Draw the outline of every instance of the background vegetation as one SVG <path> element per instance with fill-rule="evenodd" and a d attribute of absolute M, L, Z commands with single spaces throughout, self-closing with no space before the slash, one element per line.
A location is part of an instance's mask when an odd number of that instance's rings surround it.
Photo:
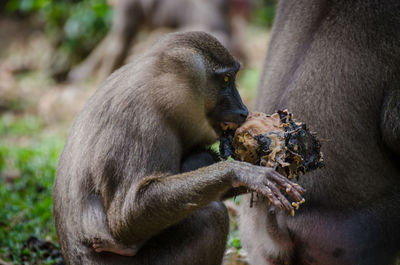
<path fill-rule="evenodd" d="M 45 31 L 47 36 L 57 48 L 59 52 L 74 56 L 76 60 L 80 59 L 88 53 L 101 39 L 107 32 L 111 25 L 112 13 L 112 8 L 107 4 L 106 0 L 85 0 L 81 1 L 69 0 L 58 1 L 50 0 L 9 0 L 5 7 L 5 11 L 9 14 L 17 14 L 21 16 L 30 16 L 34 15 L 36 19 L 44 23 Z"/>
<path fill-rule="evenodd" d="M 52 242 L 56 242 L 54 223 L 52 215 L 52 188 L 57 160 L 64 142 L 64 138 L 54 137 L 46 137 L 43 133 L 43 124 L 40 119 L 34 116 L 24 116 L 20 117 L 9 115 L 3 115 L 0 120 L 0 171 L 2 175 L 0 183 L 0 256 L 17 264 L 53 264 L 60 261 L 59 253 L 53 252 L 54 248 L 47 246 L 41 249 L 39 244 L 28 245 L 33 238 L 44 239 Z M 22 141 L 23 137 L 27 142 L 16 145 L 16 141 Z"/>
<path fill-rule="evenodd" d="M 87 55 L 90 50 L 105 36 L 111 25 L 113 9 L 108 5 L 106 0 L 9 0 L 4 7 L 7 14 L 17 14 L 21 16 L 29 16 L 34 15 L 36 18 L 44 23 L 47 36 L 59 50 L 59 52 L 68 53 L 68 56 L 73 56 L 76 61 Z M 273 22 L 276 0 L 253 0 L 250 19 L 253 24 L 265 27 L 271 27 Z"/>

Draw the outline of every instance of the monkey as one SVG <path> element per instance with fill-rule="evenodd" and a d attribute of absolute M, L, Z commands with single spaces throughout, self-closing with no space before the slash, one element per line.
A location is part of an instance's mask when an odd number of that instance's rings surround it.
<path fill-rule="evenodd" d="M 235 86 L 235 77 L 240 65 L 217 39 L 206 32 L 189 32 L 168 34 L 133 62 L 118 69 L 103 82 L 77 117 L 59 159 L 54 186 L 53 207 L 57 234 L 65 260 L 69 264 L 221 264 L 228 232 L 227 211 L 219 199 L 234 189 L 253 191 L 268 198 L 278 209 L 291 210 L 290 202 L 280 191 L 284 190 L 295 201 L 302 201 L 305 190 L 298 184 L 282 176 L 272 169 L 237 161 L 223 161 L 193 170 L 207 161 L 203 156 L 191 153 L 215 142 L 222 133 L 221 124 L 242 124 L 249 113 Z"/>
<path fill-rule="evenodd" d="M 116 6 L 112 26 L 110 32 L 88 57 L 88 58 L 75 68 L 68 75 L 69 81 L 78 81 L 94 73 L 99 68 L 98 76 L 101 81 L 122 64 L 127 55 L 132 42 L 139 30 L 145 26 L 151 29 L 162 27 L 167 27 L 177 29 L 181 31 L 188 30 L 199 30 L 207 32 L 215 36 L 225 47 L 238 54 L 243 54 L 238 43 L 232 35 L 232 26 L 230 22 L 231 5 L 230 0 L 204 0 L 200 1 L 194 0 L 121 0 Z"/>
<path fill-rule="evenodd" d="M 246 205 L 250 195 L 244 195 L 241 207 L 240 230 L 243 246 L 248 251 L 251 265 L 311 264 L 316 265 L 393 265 L 399 252 L 400 240 L 400 94 L 400 2 L 395 0 L 379 1 L 368 0 L 364 1 L 295 1 L 283 0 L 279 2 L 255 103 L 254 110 L 270 113 L 277 109 L 290 109 L 298 119 L 307 123 L 310 129 L 318 133 L 321 141 L 325 167 L 300 178 L 298 183 L 307 190 L 305 197 L 305 202 L 293 218 L 264 203 L 258 203 L 251 208 Z"/>

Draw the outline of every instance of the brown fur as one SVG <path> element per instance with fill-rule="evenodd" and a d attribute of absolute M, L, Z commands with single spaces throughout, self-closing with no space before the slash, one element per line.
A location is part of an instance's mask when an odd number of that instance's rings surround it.
<path fill-rule="evenodd" d="M 217 138 L 220 122 L 227 121 L 239 123 L 244 121 L 248 113 L 240 98 L 233 79 L 223 89 L 221 81 L 227 72 L 237 72 L 239 65 L 222 45 L 214 38 L 203 32 L 169 34 L 136 61 L 123 67 L 111 75 L 99 88 L 76 119 L 59 161 L 54 189 L 54 210 L 57 232 L 65 259 L 70 264 L 219 264 L 225 249 L 228 223 L 226 208 L 217 200 L 232 187 L 243 186 L 269 197 L 279 208 L 286 200 L 279 191 L 274 195 L 271 190 L 291 188 L 292 183 L 271 169 L 240 162 L 222 162 L 185 173 L 180 173 L 183 161 L 198 147 L 213 143 Z M 115 245 L 128 247 L 139 251 L 131 258 L 107 252 L 97 253 L 92 247 L 99 239 Z M 186 170 L 192 170 L 205 165 L 200 161 L 196 166 L 188 165 Z M 298 186 L 292 188 L 301 193 L 302 189 Z"/>
<path fill-rule="evenodd" d="M 241 229 L 244 243 L 254 265 L 271 264 L 282 264 L 287 260 L 289 264 L 352 265 L 394 264 L 400 241 L 400 171 L 399 167 L 400 133 L 400 1 L 294 1 L 285 0 L 280 1 L 256 102 L 256 110 L 271 113 L 277 109 L 290 109 L 298 120 L 306 122 L 311 130 L 316 131 L 322 140 L 322 148 L 326 166 L 301 178 L 299 183 L 307 189 L 306 200 L 294 218 L 260 204 L 249 210 L 246 197 L 242 206 Z"/>

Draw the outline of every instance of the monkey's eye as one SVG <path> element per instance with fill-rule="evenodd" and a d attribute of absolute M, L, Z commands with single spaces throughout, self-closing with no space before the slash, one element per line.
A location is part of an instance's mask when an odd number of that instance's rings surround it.
<path fill-rule="evenodd" d="M 222 88 L 226 88 L 228 85 L 229 84 L 230 84 L 233 79 L 233 77 L 232 73 L 228 73 L 224 75 L 222 79 Z"/>
<path fill-rule="evenodd" d="M 227 83 L 229 82 L 230 78 L 228 75 L 225 75 L 224 78 L 224 82 Z"/>

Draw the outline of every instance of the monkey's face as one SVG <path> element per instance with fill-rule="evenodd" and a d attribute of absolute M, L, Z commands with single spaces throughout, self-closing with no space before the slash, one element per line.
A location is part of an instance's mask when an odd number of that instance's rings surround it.
<path fill-rule="evenodd" d="M 233 129 L 243 123 L 246 119 L 249 113 L 247 107 L 243 103 L 236 86 L 236 75 L 238 68 L 236 69 L 225 69 L 216 71 L 211 79 L 213 84 L 211 86 L 213 91 L 209 95 L 214 97 L 213 101 L 209 98 L 208 102 L 215 102 L 208 113 L 208 117 L 211 124 L 218 135 L 222 135 L 222 128 L 227 126 Z"/>

